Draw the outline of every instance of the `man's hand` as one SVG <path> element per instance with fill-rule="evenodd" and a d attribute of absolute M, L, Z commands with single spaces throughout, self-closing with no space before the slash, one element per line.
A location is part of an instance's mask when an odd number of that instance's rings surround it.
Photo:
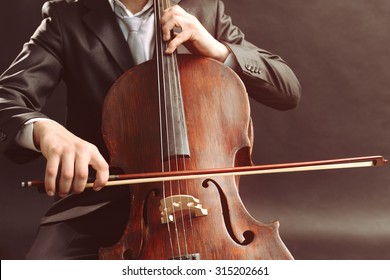
<path fill-rule="evenodd" d="M 179 6 L 175 5 L 165 10 L 161 18 L 161 22 L 163 34 L 163 40 L 168 41 L 172 39 L 169 43 L 166 53 L 171 54 L 175 51 L 178 46 L 184 43 L 189 47 L 191 51 L 195 51 L 197 54 L 216 59 L 222 62 L 224 62 L 230 52 L 226 46 L 214 38 L 203 26 L 196 17 L 192 16 Z M 182 31 L 176 34 L 174 38 L 171 38 L 171 32 L 175 27 L 179 27 Z"/>
<path fill-rule="evenodd" d="M 55 122 L 49 121 L 38 121 L 34 123 L 34 143 L 41 151 L 47 162 L 45 176 L 45 188 L 48 195 L 53 196 L 56 189 L 56 180 L 59 170 L 61 171 L 59 182 L 58 191 L 60 196 L 65 196 L 71 193 L 80 193 L 84 191 L 88 176 L 88 168 L 90 164 L 96 171 L 96 179 L 93 186 L 94 190 L 99 190 L 107 183 L 109 174 L 109 168 L 107 163 L 95 146 L 77 137 L 61 125 Z"/>

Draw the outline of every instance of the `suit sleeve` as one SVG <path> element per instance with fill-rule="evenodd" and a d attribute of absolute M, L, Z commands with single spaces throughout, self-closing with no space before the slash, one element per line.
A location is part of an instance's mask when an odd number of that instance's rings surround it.
<path fill-rule="evenodd" d="M 8 157 L 14 161 L 21 162 L 29 160 L 37 156 L 35 152 L 29 151 L 16 145 L 14 139 L 17 134 L 26 121 L 33 118 L 46 118 L 46 116 L 40 112 L 54 89 L 59 82 L 63 71 L 62 65 L 60 57 L 61 43 L 60 28 L 53 15 L 56 12 L 51 8 L 51 4 L 48 3 L 43 6 L 43 14 L 44 18 L 41 24 L 28 42 L 23 47 L 22 51 L 11 65 L 0 77 L 0 150 Z"/>
<path fill-rule="evenodd" d="M 301 86 L 296 76 L 287 64 L 278 56 L 257 47 L 245 40 L 244 35 L 241 30 L 232 24 L 231 18 L 224 13 L 224 5 L 222 1 L 218 1 L 216 25 L 216 38 L 222 42 L 230 49 L 237 61 L 238 67 L 238 74 L 246 86 L 249 96 L 261 103 L 267 106 L 280 110 L 286 110 L 294 108 L 298 105 L 301 94 Z"/>

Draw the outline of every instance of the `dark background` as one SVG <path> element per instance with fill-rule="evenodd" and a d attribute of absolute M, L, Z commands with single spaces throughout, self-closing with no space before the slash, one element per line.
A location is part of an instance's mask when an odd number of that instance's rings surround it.
<path fill-rule="evenodd" d="M 390 31 L 390 2 L 386 0 L 309 0 L 240 0 L 225 0 L 226 8 L 236 24 L 242 28 L 249 40 L 261 47 L 282 56 L 294 70 L 301 82 L 304 94 L 299 108 L 286 112 L 280 112 L 252 102 L 252 112 L 255 128 L 254 160 L 257 164 L 305 161 L 381 154 L 389 158 L 390 97 L 388 90 L 390 86 Z M 389 167 L 307 172 L 303 173 L 265 175 L 244 178 L 240 184 L 242 197 L 249 211 L 261 222 L 281 221 L 280 235 L 296 259 L 390 259 L 390 238 Z M 41 159 L 26 165 L 15 165 L 0 155 L 0 259 L 22 259 L 32 241 L 41 216 L 51 203 L 51 199 L 32 190 L 20 189 L 20 181 L 43 177 L 44 163 Z M 0 3 L 0 73 L 9 65 L 40 22 L 40 10 L 43 0 L 13 0 Z M 63 86 L 60 86 L 51 102 L 45 110 L 52 117 L 63 123 L 65 111 L 63 105 L 65 100 Z"/>

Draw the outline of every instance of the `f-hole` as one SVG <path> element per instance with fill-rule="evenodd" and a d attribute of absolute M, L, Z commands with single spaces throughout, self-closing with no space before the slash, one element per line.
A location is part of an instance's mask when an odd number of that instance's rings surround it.
<path fill-rule="evenodd" d="M 211 179 L 207 179 L 203 181 L 202 185 L 204 188 L 208 188 L 210 183 L 210 182 L 214 184 L 218 190 L 223 211 L 223 216 L 225 225 L 228 232 L 230 236 L 236 243 L 240 245 L 245 246 L 249 244 L 254 240 L 254 236 L 255 236 L 253 232 L 249 230 L 244 232 L 243 235 L 244 239 L 242 242 L 238 240 L 233 231 L 231 222 L 227 200 L 222 190 L 221 186 L 215 181 Z"/>

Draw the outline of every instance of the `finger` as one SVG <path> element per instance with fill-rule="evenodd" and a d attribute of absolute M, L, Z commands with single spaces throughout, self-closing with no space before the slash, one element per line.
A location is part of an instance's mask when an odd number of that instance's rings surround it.
<path fill-rule="evenodd" d="M 75 161 L 75 157 L 73 153 L 66 152 L 62 154 L 61 163 L 61 173 L 59 183 L 59 195 L 63 197 L 64 196 L 68 195 L 71 189 L 72 184 L 74 176 Z"/>
<path fill-rule="evenodd" d="M 187 32 L 183 31 L 179 33 L 170 41 L 166 50 L 166 54 L 172 54 L 179 46 L 185 42 L 190 38 L 190 34 Z"/>
<path fill-rule="evenodd" d="M 186 19 L 189 15 L 180 7 L 176 5 L 172 7 L 165 10 L 160 20 L 160 21 L 162 28 L 163 40 L 166 41 L 170 40 L 172 36 L 172 30 L 176 27 L 182 27 Z"/>
<path fill-rule="evenodd" d="M 47 161 L 45 173 L 45 187 L 46 193 L 50 196 L 54 196 L 56 188 L 56 180 L 59 168 L 60 162 L 60 157 L 58 156 L 53 156 L 49 158 L 48 157 Z"/>
<path fill-rule="evenodd" d="M 170 19 L 164 22 L 161 22 L 161 24 L 163 39 L 165 41 L 169 41 L 172 37 L 172 31 L 176 25 L 177 27 L 178 25 L 177 21 L 173 18 Z"/>
<path fill-rule="evenodd" d="M 191 28 L 191 24 L 186 18 L 180 17 L 176 17 L 176 18 L 169 21 L 165 23 L 162 27 L 163 34 L 163 38 L 166 42 L 167 41 L 171 40 L 168 45 L 166 52 L 167 54 L 171 54 L 172 53 L 176 50 L 178 46 L 189 40 L 191 36 L 194 31 L 192 27 Z M 180 30 L 180 32 L 173 32 L 175 31 L 179 31 L 174 28 L 176 28 Z M 173 34 L 176 36 L 171 36 Z"/>
<path fill-rule="evenodd" d="M 72 192 L 76 193 L 80 193 L 84 191 L 88 178 L 88 173 L 89 173 L 88 169 L 89 161 L 89 156 L 84 153 L 78 153 L 76 156 L 75 162 L 75 166 L 74 175 L 72 186 Z"/>
<path fill-rule="evenodd" d="M 94 152 L 91 159 L 90 164 L 96 171 L 96 178 L 93 185 L 93 189 L 96 191 L 100 190 L 107 184 L 109 176 L 109 165 L 100 153 L 96 147 L 94 147 Z"/>
<path fill-rule="evenodd" d="M 184 17 L 189 15 L 187 12 L 178 5 L 174 5 L 164 10 L 162 15 L 160 19 L 161 24 L 164 24 L 173 18 L 177 16 L 181 16 Z"/>

